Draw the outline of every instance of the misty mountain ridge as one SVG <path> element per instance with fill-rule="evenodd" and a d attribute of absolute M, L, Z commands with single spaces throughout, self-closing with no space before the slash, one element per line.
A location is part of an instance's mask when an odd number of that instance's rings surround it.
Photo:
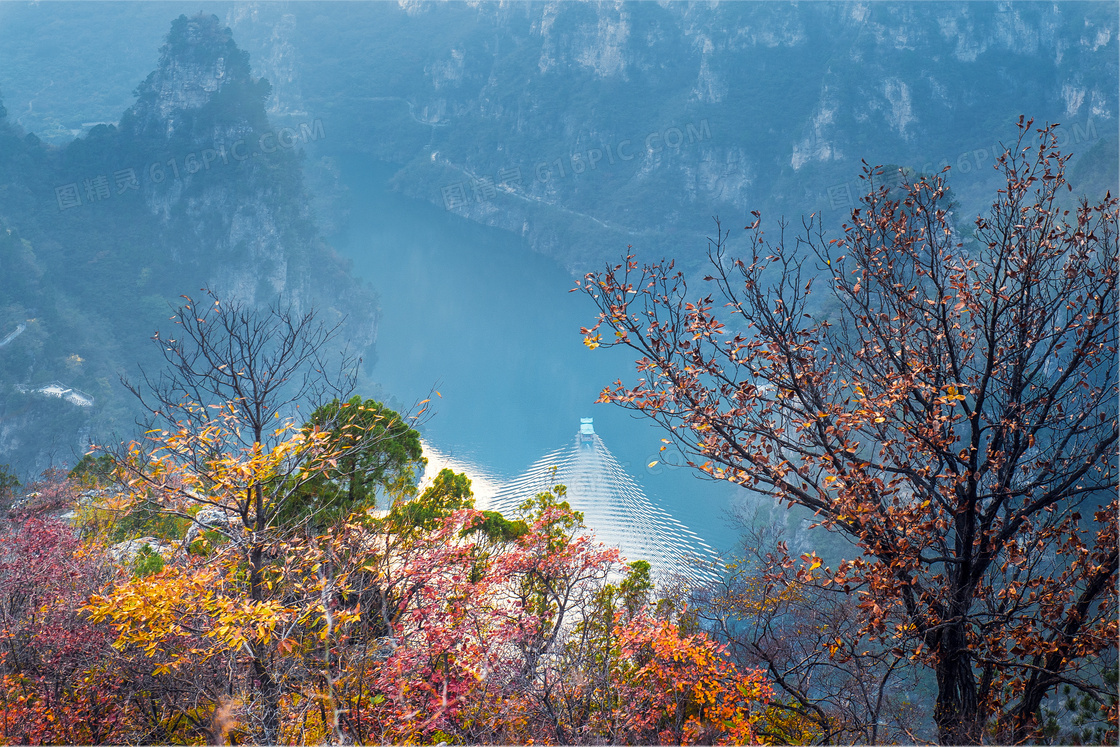
<path fill-rule="evenodd" d="M 313 305 L 329 325 L 346 317 L 346 336 L 357 349 L 366 349 L 376 336 L 376 299 L 349 275 L 345 264 L 320 237 L 302 180 L 299 136 L 272 128 L 264 108 L 270 84 L 251 75 L 247 57 L 214 15 L 176 18 L 160 54 L 159 65 L 137 89 L 137 99 L 115 124 L 100 124 L 64 147 L 51 146 L 0 118 L 0 189 L 3 195 L 0 265 L 0 336 L 22 325 L 25 331 L 0 350 L 0 373 L 7 384 L 0 393 L 0 460 L 34 473 L 51 464 L 73 463 L 94 438 L 128 428 L 136 408 L 117 380 L 120 374 L 135 376 L 135 364 L 154 365 L 148 339 L 156 329 L 168 329 L 169 303 L 206 285 L 222 297 L 258 306 L 281 300 L 299 310 Z M 39 390 L 54 381 L 87 394 L 94 406 L 80 407 Z"/>
<path fill-rule="evenodd" d="M 253 71 L 273 84 L 266 106 L 274 122 L 295 125 L 321 119 L 331 133 L 327 145 L 336 152 L 358 151 L 402 166 L 394 184 L 405 193 L 526 237 L 531 246 L 582 274 L 630 243 L 653 253 L 674 253 L 705 239 L 711 214 L 742 215 L 755 208 L 772 218 L 816 212 L 837 225 L 858 196 L 860 159 L 929 173 L 950 165 L 954 192 L 966 213 L 980 210 L 992 185 L 994 154 L 1012 135 L 1019 114 L 1065 125 L 1063 147 L 1081 157 L 1098 146 L 1093 161 L 1114 163 L 1117 123 L 1117 31 L 1114 13 L 1101 3 L 812 3 L 635 4 L 535 2 L 510 4 L 350 3 L 332 5 L 294 2 L 212 5 L 251 55 Z M 44 123 L 67 117 L 66 127 L 117 116 L 102 103 L 78 113 L 39 70 L 30 70 L 20 86 L 20 121 Z M 168 11 L 129 7 L 129 21 L 163 35 Z M 147 74 L 137 54 L 121 48 L 114 76 Z M 78 8 L 72 23 L 75 37 L 105 21 Z M 1088 193 L 1112 186 L 1075 166 Z M 105 86 L 90 87 L 88 99 L 105 99 Z"/>
<path fill-rule="evenodd" d="M 8 231 L 2 336 L 24 323 L 28 330 L 0 352 L 6 380 L 34 389 L 56 380 L 90 394 L 111 423 L 128 422 L 128 405 L 115 393 L 117 373 L 144 359 L 141 342 L 167 319 L 166 301 L 208 284 L 220 293 L 260 304 L 280 293 L 297 304 L 316 302 L 332 320 L 348 314 L 355 347 L 367 347 L 376 335 L 377 305 L 322 237 L 344 231 L 348 207 L 336 164 L 350 153 L 395 164 L 394 189 L 471 220 L 507 230 L 577 275 L 613 259 L 629 244 L 648 257 L 670 254 L 686 269 L 701 261 L 712 214 L 734 219 L 758 208 L 768 221 L 815 212 L 827 225 L 838 226 L 858 199 L 860 158 L 924 174 L 950 166 L 949 180 L 962 215 L 976 214 L 991 196 L 994 158 L 1021 113 L 1063 123 L 1063 147 L 1074 155 L 1069 174 L 1077 189 L 1098 196 L 1116 181 L 1117 25 L 1105 8 L 1094 3 L 718 4 L 548 3 L 494 5 L 239 3 L 211 5 L 217 16 L 174 4 L 77 6 L 52 22 L 76 47 L 45 64 L 28 45 L 45 21 L 30 8 L 6 6 L 1 37 L 12 65 L 0 84 L 9 104 L 0 154 L 0 217 Z M 0 397 L 0 461 L 29 447 L 20 437 L 36 407 L 56 406 L 8 389 Z M 87 48 L 115 62 L 96 75 L 80 63 Z M 156 65 L 137 50 L 140 38 L 163 38 Z M 99 415 L 60 410 L 87 434 Z M 76 451 L 71 439 L 50 437 L 60 459 Z M 127 24 L 132 36 L 104 33 L 113 23 Z"/>

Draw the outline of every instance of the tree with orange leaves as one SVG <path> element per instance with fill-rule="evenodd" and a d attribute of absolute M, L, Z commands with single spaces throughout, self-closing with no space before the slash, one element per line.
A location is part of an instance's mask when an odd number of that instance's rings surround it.
<path fill-rule="evenodd" d="M 601 729 L 614 743 L 709 744 L 758 744 L 757 723 L 774 694 L 760 670 L 741 671 L 725 657 L 723 649 L 702 632 L 684 636 L 676 624 L 644 614 L 634 619 L 621 631 L 611 669 L 611 682 L 616 692 L 617 707 L 601 714 Z"/>
<path fill-rule="evenodd" d="M 685 277 L 669 262 L 641 266 L 633 256 L 578 284 L 599 308 L 598 323 L 583 331 L 588 347 L 624 345 L 638 352 L 638 381 L 606 388 L 599 399 L 643 413 L 663 425 L 702 472 L 812 510 L 825 527 L 852 537 L 862 552 L 833 571 L 809 555 L 800 571 L 859 595 L 865 630 L 933 669 L 937 685 L 935 720 L 944 743 L 1022 742 L 1037 732 L 1042 702 L 1059 684 L 1075 687 L 1117 715 L 1099 664 L 1115 660 L 1117 629 L 1117 306 L 1118 200 L 1111 195 L 1068 211 L 1060 201 L 1067 188 L 1054 125 L 1035 130 L 1021 118 L 1018 140 L 997 162 L 1007 184 L 967 236 L 954 224 L 944 178 L 924 175 L 893 190 L 879 185 L 880 170 L 864 168 L 869 190 L 837 238 L 829 240 L 813 217 L 795 241 L 767 239 L 755 212 L 746 259 L 728 257 L 723 231 L 710 243 L 711 291 L 689 297 Z M 808 301 L 815 285 L 825 284 L 837 305 L 832 319 L 813 317 Z"/>

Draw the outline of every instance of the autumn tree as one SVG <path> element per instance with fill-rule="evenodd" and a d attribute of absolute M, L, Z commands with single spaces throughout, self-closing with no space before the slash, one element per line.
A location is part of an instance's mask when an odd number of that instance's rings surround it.
<path fill-rule="evenodd" d="M 556 488 L 526 504 L 524 518 L 513 520 L 474 509 L 468 478 L 445 470 L 420 496 L 397 501 L 387 515 L 353 514 L 322 533 L 286 534 L 268 547 L 272 560 L 262 571 L 268 597 L 253 601 L 242 549 L 234 541 L 214 548 L 212 556 L 176 556 L 160 573 L 124 579 L 84 605 L 90 622 L 113 631 L 118 671 L 127 673 L 137 707 L 129 714 L 142 723 L 146 741 L 182 741 L 225 733 L 242 742 L 265 732 L 253 659 L 263 655 L 276 690 L 277 743 L 521 743 L 532 740 L 593 743 L 605 740 L 751 741 L 770 694 L 760 671 L 737 667 L 714 641 L 699 631 L 684 633 L 665 616 L 650 616 L 649 565 L 638 563 L 617 587 L 606 580 L 622 572 L 617 550 L 597 544 Z"/>
<path fill-rule="evenodd" d="M 82 546 L 69 524 L 49 516 L 25 516 L 0 523 L 0 741 L 7 743 L 122 743 L 133 733 L 128 702 L 133 692 L 117 672 L 107 649 L 112 637 L 106 627 L 93 624 L 80 612 L 83 604 L 109 576 L 106 562 L 93 549 Z"/>
<path fill-rule="evenodd" d="M 581 718 L 572 718 L 564 702 L 572 681 L 586 678 L 577 661 L 577 667 L 564 667 L 567 634 L 585 618 L 594 614 L 596 600 L 609 576 L 622 563 L 618 550 L 598 544 L 583 523 L 583 514 L 573 510 L 566 500 L 567 490 L 562 484 L 524 501 L 519 510 L 531 530 L 515 541 L 519 552 L 503 573 L 516 580 L 508 592 L 516 608 L 524 610 L 516 643 L 520 656 L 519 670 L 512 684 L 524 704 L 550 738 L 562 743 L 571 741 L 579 736 Z M 572 678 L 573 670 L 581 673 Z"/>
<path fill-rule="evenodd" d="M 145 437 L 116 453 L 116 465 L 133 503 L 154 502 L 161 511 L 225 534 L 234 544 L 245 565 L 245 593 L 250 606 L 268 605 L 280 594 L 268 577 L 278 543 L 301 532 L 289 519 L 312 525 L 325 506 L 309 511 L 305 501 L 312 489 L 338 477 L 339 466 L 365 459 L 381 445 L 399 442 L 399 434 L 376 416 L 367 423 L 348 419 L 349 408 L 324 406 L 316 422 L 303 426 L 299 414 L 348 396 L 354 381 L 356 361 L 337 351 L 340 326 L 323 324 L 312 310 L 299 311 L 289 303 L 258 309 L 220 299 L 208 290 L 200 303 L 188 298 L 173 314 L 174 332 L 153 335 L 167 365 L 158 372 L 143 371 L 138 382 L 125 382 L 150 413 Z M 277 740 L 280 688 L 270 662 L 275 658 L 276 640 L 270 633 L 244 639 L 261 705 L 260 736 L 266 743 Z M 198 519 L 204 509 L 209 523 Z"/>
<path fill-rule="evenodd" d="M 759 744 L 758 726 L 765 706 L 773 696 L 762 670 L 739 668 L 725 657 L 723 648 L 701 632 L 685 635 L 672 622 L 640 615 L 620 632 L 617 651 L 611 663 L 611 681 L 616 693 L 616 708 L 598 714 L 608 727 L 604 731 L 612 743 L 651 744 Z"/>
<path fill-rule="evenodd" d="M 875 744 L 918 743 L 924 735 L 916 732 L 923 713 L 919 676 L 899 648 L 874 640 L 865 633 L 854 600 L 820 576 L 798 567 L 791 559 L 783 524 L 763 521 L 755 512 L 736 517 L 741 529 L 740 551 L 727 563 L 727 571 L 719 582 L 695 589 L 691 597 L 692 610 L 703 628 L 728 648 L 729 655 L 739 666 L 764 668 L 777 694 L 758 725 L 760 735 L 777 744 Z"/>
<path fill-rule="evenodd" d="M 661 424 L 702 473 L 812 510 L 825 528 L 851 536 L 861 553 L 833 569 L 802 567 L 859 597 L 864 629 L 932 669 L 938 689 L 934 718 L 944 743 L 1022 742 L 1036 733 L 1042 701 L 1059 685 L 1070 685 L 1107 708 L 1110 694 L 1097 665 L 1117 644 L 1117 202 L 1112 195 L 1067 209 L 1062 201 L 1067 188 L 1054 125 L 1035 130 L 1021 119 L 1018 139 L 996 163 L 1005 181 L 988 211 L 964 233 L 947 207 L 947 185 L 942 175 L 905 179 L 892 191 L 880 185 L 881 170 L 865 168 L 868 192 L 836 238 L 828 239 L 813 216 L 796 237 L 767 238 L 755 212 L 743 258 L 730 257 L 722 230 L 711 243 L 705 290 L 693 295 L 671 261 L 641 266 L 633 256 L 578 284 L 600 310 L 597 324 L 583 332 L 588 346 L 626 346 L 637 352 L 638 381 L 606 388 L 599 399 L 638 411 Z M 835 305 L 826 319 L 809 302 L 815 286 L 823 286 Z"/>
<path fill-rule="evenodd" d="M 404 543 L 396 532 L 383 537 L 401 544 L 381 555 L 379 575 L 392 584 L 397 602 L 391 625 L 393 643 L 381 667 L 369 666 L 362 715 L 342 714 L 351 740 L 404 742 L 444 740 L 455 743 L 647 743 L 654 741 L 694 743 L 756 743 L 754 726 L 771 696 L 761 670 L 736 667 L 717 643 L 701 632 L 682 634 L 671 615 L 653 617 L 648 564 L 637 562 L 625 575 L 617 550 L 597 543 L 565 500 L 561 485 L 524 503 L 519 532 L 493 531 L 496 518 L 467 506 L 414 526 Z M 349 696 L 353 708 L 363 699 Z"/>

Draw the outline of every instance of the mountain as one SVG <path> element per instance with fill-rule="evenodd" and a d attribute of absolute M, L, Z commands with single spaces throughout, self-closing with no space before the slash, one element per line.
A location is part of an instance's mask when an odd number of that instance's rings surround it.
<path fill-rule="evenodd" d="M 1063 148 L 1107 168 L 1107 178 L 1086 177 L 1078 187 L 1095 194 L 1117 184 L 1116 158 L 1120 31 L 1114 5 L 1094 3 L 648 3 L 556 2 L 451 4 L 404 2 L 397 4 L 236 4 L 226 18 L 254 49 L 259 70 L 278 81 L 270 103 L 276 114 L 321 117 L 346 142 L 332 141 L 333 148 L 359 150 L 402 165 L 394 183 L 403 191 L 470 217 L 527 236 L 535 249 L 558 258 L 576 273 L 618 257 L 629 243 L 647 253 L 669 253 L 686 262 L 701 253 L 714 213 L 736 222 L 754 208 L 773 219 L 816 211 L 835 226 L 859 195 L 861 159 L 929 173 L 950 165 L 954 194 L 968 213 L 978 211 L 991 193 L 995 152 L 1013 136 L 1019 114 L 1064 123 Z"/>
<path fill-rule="evenodd" d="M 1075 155 L 1069 172 L 1077 191 L 1096 196 L 1117 185 L 1119 27 L 1113 5 L 1089 2 L 723 3 L 214 3 L 210 16 L 180 18 L 157 56 L 168 18 L 193 5 L 172 3 L 51 4 L 60 14 L 30 4 L 0 3 L 0 83 L 9 111 L 0 133 L 0 220 L 18 239 L 0 261 L 20 268 L 21 296 L 3 295 L 0 340 L 31 318 L 38 319 L 0 352 L 7 382 L 42 386 L 56 379 L 109 406 L 123 346 L 146 336 L 165 315 L 165 300 L 212 282 L 220 291 L 259 301 L 279 292 L 353 315 L 360 342 L 374 335 L 373 303 L 319 236 L 345 222 L 336 160 L 357 153 L 395 163 L 394 188 L 471 219 L 509 230 L 577 274 L 620 256 L 630 244 L 645 257 L 671 255 L 687 270 L 701 261 L 714 214 L 733 227 L 754 208 L 770 221 L 814 212 L 831 227 L 843 220 L 860 192 L 861 159 L 929 173 L 950 165 L 950 182 L 962 216 L 977 212 L 991 195 L 994 153 L 1013 135 L 1019 114 L 1063 123 L 1061 146 Z M 44 307 L 81 322 L 52 361 L 10 363 L 37 340 Z M 13 406 L 0 403 L 0 461 L 12 452 Z M 59 187 L 76 191 L 83 205 L 60 209 Z M 136 188 L 115 183 L 133 169 Z"/>
<path fill-rule="evenodd" d="M 978 210 L 991 189 L 993 152 L 1014 135 L 1019 114 L 1064 123 L 1064 148 L 1075 153 L 1078 187 L 1094 195 L 1116 185 L 1120 28 L 1113 4 L 1090 2 L 1023 2 L 623 3 L 609 2 L 441 3 L 403 1 L 398 3 L 239 2 L 211 4 L 252 56 L 253 71 L 273 83 L 266 105 L 271 121 L 296 126 L 320 120 L 330 136 L 318 145 L 338 153 L 363 152 L 400 165 L 395 184 L 401 191 L 526 237 L 535 250 L 554 256 L 577 273 L 618 256 L 629 243 L 646 253 L 673 253 L 686 262 L 700 253 L 714 213 L 736 222 L 751 209 L 792 218 L 813 211 L 835 226 L 858 197 L 860 160 L 930 172 L 952 165 L 953 188 L 966 213 Z M 0 9 L 0 44 L 10 65 L 0 67 L 0 88 L 20 91 L 9 105 L 26 127 L 62 136 L 112 114 L 150 64 L 129 36 L 108 32 L 117 24 L 150 38 L 163 31 L 166 15 L 188 4 L 165 3 L 68 4 L 64 15 L 8 4 Z M 44 55 L 36 40 L 48 36 L 74 43 L 73 54 Z M 112 61 L 94 76 L 87 60 Z"/>
<path fill-rule="evenodd" d="M 345 336 L 357 350 L 369 348 L 376 334 L 377 309 L 374 294 L 350 277 L 347 266 L 320 237 L 301 174 L 302 145 L 318 133 L 271 126 L 264 107 L 271 86 L 250 73 L 249 59 L 215 15 L 176 18 L 160 52 L 159 64 L 137 89 L 135 103 L 114 123 L 102 123 L 64 146 L 51 146 L 2 117 L 0 123 L 0 334 L 0 416 L 0 463 L 11 462 L 26 473 L 75 461 L 91 440 L 130 430 L 136 408 L 117 380 L 122 373 L 134 376 L 136 363 L 156 367 L 148 339 L 158 327 L 168 328 L 168 303 L 208 285 L 222 296 L 261 306 L 280 300 L 299 309 L 314 306 L 328 324 L 346 318 Z M 81 393 L 77 399 L 51 395 L 66 390 Z"/>

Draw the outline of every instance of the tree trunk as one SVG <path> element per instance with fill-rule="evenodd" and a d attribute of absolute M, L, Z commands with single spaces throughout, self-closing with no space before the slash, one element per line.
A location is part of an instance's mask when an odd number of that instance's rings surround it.
<path fill-rule="evenodd" d="M 267 663 L 267 654 L 261 648 L 260 644 L 251 645 L 253 675 L 260 685 L 261 700 L 263 704 L 261 742 L 265 744 L 277 744 L 279 737 L 279 703 L 280 695 L 279 686 L 271 675 Z M 250 577 L 250 597 L 255 601 L 263 601 L 262 576 L 263 547 L 255 541 L 249 553 Z"/>
<path fill-rule="evenodd" d="M 957 624 L 946 629 L 942 637 L 936 670 L 938 693 L 934 717 L 938 728 L 938 743 L 951 745 L 980 744 L 983 725 L 978 711 L 977 686 L 963 625 Z"/>
<path fill-rule="evenodd" d="M 268 670 L 263 653 L 254 646 L 253 651 L 254 655 L 252 663 L 255 678 L 260 682 L 261 698 L 263 703 L 261 744 L 278 744 L 279 736 L 279 687 Z"/>

